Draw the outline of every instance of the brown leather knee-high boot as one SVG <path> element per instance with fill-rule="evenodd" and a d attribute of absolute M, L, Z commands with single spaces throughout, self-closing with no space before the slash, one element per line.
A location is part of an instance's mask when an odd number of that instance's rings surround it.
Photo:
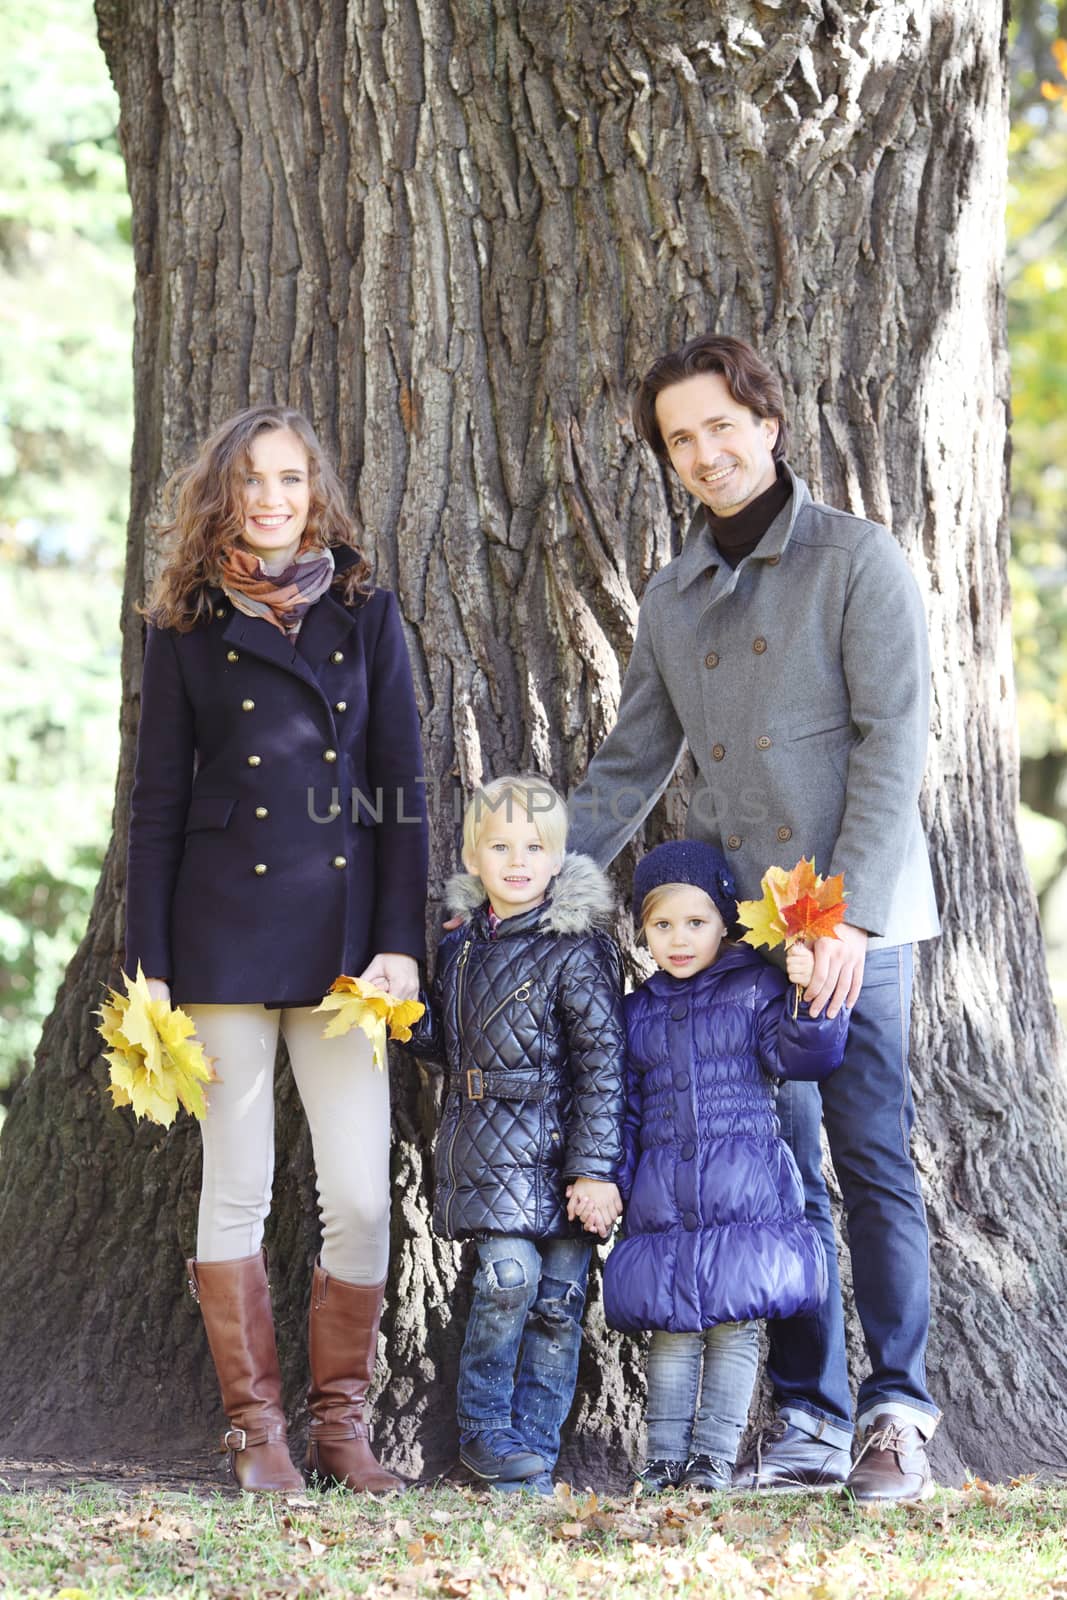
<path fill-rule="evenodd" d="M 289 1454 L 265 1256 L 262 1251 L 251 1257 L 221 1262 L 187 1261 L 190 1287 L 200 1306 L 220 1387 L 223 1406 L 230 1424 L 222 1440 L 234 1477 L 242 1489 L 254 1492 L 291 1492 L 303 1490 L 304 1482 Z"/>
<path fill-rule="evenodd" d="M 370 1447 L 364 1405 L 373 1374 L 385 1283 L 374 1286 L 355 1285 L 331 1276 L 318 1264 L 314 1267 L 309 1325 L 309 1358 L 311 1377 L 309 1392 L 310 1421 L 306 1464 L 309 1471 L 350 1489 L 383 1492 L 401 1490 L 405 1482 L 379 1465 Z"/>

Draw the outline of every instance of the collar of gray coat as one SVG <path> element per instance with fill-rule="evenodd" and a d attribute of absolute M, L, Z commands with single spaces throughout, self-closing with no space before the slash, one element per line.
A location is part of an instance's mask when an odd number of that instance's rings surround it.
<path fill-rule="evenodd" d="M 614 894 L 607 876 L 589 856 L 566 852 L 560 872 L 550 885 L 550 896 L 544 903 L 538 925 L 544 930 L 563 935 L 582 934 L 609 923 L 615 910 Z M 481 877 L 467 873 L 457 873 L 448 880 L 445 890 L 446 905 L 450 914 L 470 918 L 488 899 Z"/>
<path fill-rule="evenodd" d="M 674 564 L 678 590 L 682 591 L 713 567 L 722 566 L 723 559 L 708 528 L 702 507 L 690 522 L 681 553 Z M 792 494 L 788 503 L 771 524 L 756 550 L 739 564 L 739 568 L 749 561 L 779 558 L 789 543 L 799 512 L 812 498 L 806 484 L 786 462 L 785 469 L 792 485 Z"/>

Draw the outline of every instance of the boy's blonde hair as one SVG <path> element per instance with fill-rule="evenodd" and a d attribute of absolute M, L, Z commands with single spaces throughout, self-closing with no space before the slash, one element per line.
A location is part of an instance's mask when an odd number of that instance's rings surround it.
<path fill-rule="evenodd" d="M 645 896 L 640 909 L 640 924 L 642 933 L 654 918 L 666 899 L 680 890 L 690 890 L 703 896 L 709 908 L 722 917 L 710 895 L 697 885 L 681 882 L 674 882 L 655 886 Z"/>
<path fill-rule="evenodd" d="M 532 823 L 542 843 L 551 854 L 563 857 L 570 822 L 566 802 L 547 780 L 535 774 L 503 775 L 478 787 L 468 801 L 464 812 L 462 852 L 465 861 L 473 857 L 484 826 L 495 815 L 502 815 L 509 820 L 516 815 Z"/>

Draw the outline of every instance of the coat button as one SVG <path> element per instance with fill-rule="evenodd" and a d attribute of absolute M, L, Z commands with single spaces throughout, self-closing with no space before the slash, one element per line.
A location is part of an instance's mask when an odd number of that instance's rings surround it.
<path fill-rule="evenodd" d="M 327 748 L 323 753 L 323 759 L 328 763 L 335 763 L 337 759 L 337 751 L 331 748 Z"/>
<path fill-rule="evenodd" d="M 687 1231 L 695 1231 L 699 1225 L 699 1220 L 696 1214 L 690 1211 L 685 1213 L 683 1217 L 683 1225 Z"/>
<path fill-rule="evenodd" d="M 724 745 L 717 743 L 712 748 L 711 754 L 715 761 L 720 761 L 724 759 L 726 751 Z"/>
<path fill-rule="evenodd" d="M 268 869 L 266 864 L 259 863 L 255 865 L 254 870 L 255 874 L 261 876 L 266 874 Z"/>
<path fill-rule="evenodd" d="M 337 664 L 341 663 L 344 659 L 344 655 L 342 651 L 336 650 L 331 653 L 330 659 L 332 663 Z"/>
<path fill-rule="evenodd" d="M 688 1014 L 688 1005 L 684 1002 L 679 1001 L 672 1004 L 670 1012 L 671 1018 L 675 1020 L 683 1020 Z"/>
<path fill-rule="evenodd" d="M 251 699 L 245 699 L 242 702 L 241 710 L 245 712 L 252 712 L 255 708 L 255 702 Z"/>
<path fill-rule="evenodd" d="M 347 702 L 343 700 L 339 700 L 335 705 L 334 709 L 338 713 L 344 712 L 347 708 Z"/>
<path fill-rule="evenodd" d="M 254 754 L 247 757 L 247 764 L 254 769 L 261 765 L 261 757 Z"/>
<path fill-rule="evenodd" d="M 792 836 L 792 829 L 788 826 L 783 826 L 778 828 L 777 833 L 777 839 L 781 842 L 787 842 Z"/>
<path fill-rule="evenodd" d="M 262 820 L 267 818 L 269 814 L 268 808 L 264 806 L 256 806 L 254 814 L 257 819 Z"/>
<path fill-rule="evenodd" d="M 690 1076 L 686 1073 L 679 1073 L 673 1078 L 675 1090 L 684 1091 L 690 1086 Z"/>
<path fill-rule="evenodd" d="M 695 1144 L 691 1142 L 687 1142 L 681 1146 L 681 1158 L 686 1161 L 694 1159 L 696 1148 Z"/>
<path fill-rule="evenodd" d="M 756 743 L 757 749 L 764 750 L 769 749 L 773 743 L 769 736 L 764 735 L 757 738 Z"/>
<path fill-rule="evenodd" d="M 240 657 L 238 652 L 234 650 L 230 650 L 227 654 L 226 660 L 231 663 L 235 663 L 239 661 Z"/>
<path fill-rule="evenodd" d="M 776 554 L 767 558 L 766 564 L 769 566 L 777 566 L 781 560 L 780 556 Z"/>
<path fill-rule="evenodd" d="M 226 606 L 219 606 L 215 607 L 215 614 L 217 618 L 223 618 L 228 614 Z"/>
<path fill-rule="evenodd" d="M 715 668 L 719 663 L 719 657 L 717 653 L 713 652 L 709 652 L 704 659 L 705 666 L 710 669 Z"/>
<path fill-rule="evenodd" d="M 767 640 L 761 636 L 756 638 L 753 642 L 752 648 L 755 653 L 760 654 L 764 653 L 767 648 Z"/>
<path fill-rule="evenodd" d="M 338 855 L 333 858 L 331 863 L 334 868 L 340 870 L 347 866 L 347 858 L 342 855 Z"/>
<path fill-rule="evenodd" d="M 741 848 L 743 842 L 741 837 L 736 835 L 730 835 L 726 841 L 727 848 L 733 850 L 737 850 Z"/>

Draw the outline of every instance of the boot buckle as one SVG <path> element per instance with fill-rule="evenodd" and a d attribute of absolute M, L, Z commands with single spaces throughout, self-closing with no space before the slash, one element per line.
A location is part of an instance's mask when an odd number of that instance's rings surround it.
<path fill-rule="evenodd" d="M 231 1428 L 223 1435 L 222 1444 L 223 1449 L 237 1453 L 244 1451 L 247 1447 L 247 1431 L 240 1428 Z M 238 1438 L 240 1439 L 240 1443 L 233 1442 Z"/>

